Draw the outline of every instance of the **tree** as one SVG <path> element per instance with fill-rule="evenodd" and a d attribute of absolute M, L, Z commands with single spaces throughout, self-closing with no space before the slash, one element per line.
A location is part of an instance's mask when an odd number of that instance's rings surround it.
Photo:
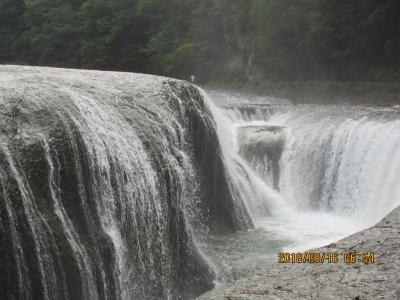
<path fill-rule="evenodd" d="M 22 0 L 0 0 L 0 62 L 15 61 L 17 58 L 14 51 L 15 47 L 15 42 L 18 37 L 20 33 L 23 20 L 23 16 L 25 8 L 24 1 Z"/>

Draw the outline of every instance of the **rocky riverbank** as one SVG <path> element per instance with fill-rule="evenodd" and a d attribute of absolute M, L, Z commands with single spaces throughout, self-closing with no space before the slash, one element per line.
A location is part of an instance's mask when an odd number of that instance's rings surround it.
<path fill-rule="evenodd" d="M 375 226 L 352 235 L 340 241 L 309 252 L 338 253 L 353 251 L 358 253 L 371 252 L 375 253 L 376 259 L 375 263 L 367 264 L 360 262 L 349 264 L 343 263 L 343 257 L 339 256 L 339 263 L 335 264 L 275 264 L 270 272 L 260 273 L 253 277 L 240 280 L 232 285 L 218 288 L 200 297 L 201 300 L 220 299 L 232 300 L 265 299 L 400 299 L 400 207 L 392 212 Z"/>

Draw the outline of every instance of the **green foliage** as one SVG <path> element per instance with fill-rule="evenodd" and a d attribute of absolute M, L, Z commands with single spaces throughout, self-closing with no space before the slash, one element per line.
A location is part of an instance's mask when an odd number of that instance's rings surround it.
<path fill-rule="evenodd" d="M 369 0 L 201 0 L 0 0 L 0 63 L 17 63 L 144 72 L 186 78 L 193 74 L 202 80 L 224 80 L 233 82 L 273 80 L 345 80 L 400 81 L 400 2 L 396 0 L 375 1 Z"/>
<path fill-rule="evenodd" d="M 24 1 L 22 0 L 0 0 L 0 61 L 13 61 L 17 58 L 14 52 L 14 45 L 21 31 L 21 27 L 23 22 L 23 16 L 25 8 Z"/>

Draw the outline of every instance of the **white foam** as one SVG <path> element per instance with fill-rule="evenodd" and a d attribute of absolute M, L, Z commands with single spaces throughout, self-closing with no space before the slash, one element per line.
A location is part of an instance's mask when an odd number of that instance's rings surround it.
<path fill-rule="evenodd" d="M 241 117 L 239 109 L 233 115 L 231 109 L 224 110 L 211 103 L 209 105 L 217 121 L 219 136 L 222 142 L 222 149 L 231 175 L 239 187 L 254 188 L 241 193 L 256 227 L 265 229 L 291 241 L 287 248 L 295 250 L 313 248 L 334 242 L 346 236 L 375 224 L 400 203 L 400 121 L 398 117 L 393 118 L 393 110 L 385 111 L 373 108 L 342 106 L 294 106 L 283 102 L 284 106 L 276 103 L 276 110 L 273 114 L 260 116 L 260 111 L 255 110 L 252 116 L 246 110 Z M 238 155 L 238 142 L 235 128 L 239 126 L 264 126 L 267 125 L 286 127 L 286 142 L 280 161 L 280 171 L 279 192 L 272 189 L 271 183 L 264 180 Z M 241 170 L 245 170 L 246 176 L 233 167 L 238 161 L 241 165 Z M 223 96 L 224 103 L 228 103 L 229 93 Z M 211 97 L 220 97 L 221 93 L 212 93 Z M 247 94 L 244 104 L 251 102 Z M 238 98 L 235 94 L 234 102 L 238 103 Z"/>

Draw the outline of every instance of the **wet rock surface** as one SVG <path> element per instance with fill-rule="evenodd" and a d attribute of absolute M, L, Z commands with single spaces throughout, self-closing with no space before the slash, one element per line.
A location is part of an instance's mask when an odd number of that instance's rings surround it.
<path fill-rule="evenodd" d="M 283 149 L 284 149 L 286 134 L 286 128 L 279 126 L 266 125 L 256 126 L 242 126 L 238 128 L 238 140 L 240 144 L 240 154 L 250 165 L 257 174 L 277 190 L 279 190 L 279 179 L 280 173 L 279 163 Z"/>
<path fill-rule="evenodd" d="M 0 299 L 94 299 L 191 299 L 212 288 L 213 273 L 196 246 L 192 227 L 211 231 L 230 232 L 247 229 L 251 224 L 244 208 L 234 201 L 224 167 L 213 119 L 199 90 L 189 83 L 166 78 L 141 74 L 17 66 L 0 66 Z"/>
<path fill-rule="evenodd" d="M 384 299 L 400 299 L 400 210 L 400 206 L 392 212 L 375 226 L 352 235 L 340 241 L 318 249 L 311 250 L 305 252 L 336 253 L 346 253 L 354 251 L 358 253 L 375 253 L 375 263 L 366 264 L 360 262 L 345 264 L 343 256 L 339 255 L 339 262 L 335 264 L 326 263 L 320 264 L 274 264 L 269 272 L 260 273 L 253 277 L 240 280 L 234 284 L 218 288 L 200 297 L 201 300 L 210 299 L 242 300 L 247 299 Z"/>

